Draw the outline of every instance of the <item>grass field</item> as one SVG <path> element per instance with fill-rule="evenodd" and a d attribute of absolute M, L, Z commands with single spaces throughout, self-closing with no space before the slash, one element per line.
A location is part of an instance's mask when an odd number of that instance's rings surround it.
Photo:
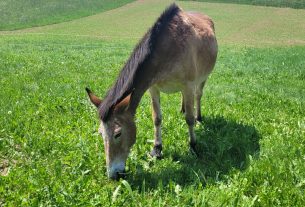
<path fill-rule="evenodd" d="M 220 44 L 241 45 L 239 44 L 258 47 L 292 45 L 305 45 L 305 23 L 304 18 L 305 14 L 305 10 L 299 10 L 284 8 L 283 9 L 268 7 L 258 7 L 246 5 L 241 5 L 217 3 L 183 2 L 178 3 L 185 9 L 196 11 L 196 10 L 203 11 L 213 17 L 216 27 L 217 36 Z M 54 38 L 74 38 L 75 36 L 95 39 L 129 41 L 134 44 L 141 38 L 143 34 L 152 24 L 156 18 L 164 9 L 168 5 L 170 1 L 150 1 L 149 4 L 140 2 L 128 4 L 113 11 L 108 11 L 95 15 L 71 21 L 58 24 L 32 28 L 10 32 L 0 32 L 0 34 L 13 34 L 41 36 L 51 36 Z M 117 15 L 114 19 L 113 12 Z"/>
<path fill-rule="evenodd" d="M 298 9 L 304 9 L 305 7 L 305 1 L 303 0 L 194 0 L 197 1 L 202 2 L 221 3 L 227 3 L 242 4 L 246 4 L 263 6 L 282 7 L 288 7 Z"/>
<path fill-rule="evenodd" d="M 54 0 L 43 1 L 35 0 L 0 0 L 0 30 L 11 30 L 44 25 L 67 21 L 74 19 L 95 14 L 104 11 L 116 8 L 133 1 L 131 0 L 64 0 L 66 1 Z"/>
<path fill-rule="evenodd" d="M 305 59 L 304 10 L 300 10 L 227 4 L 188 2 L 178 2 L 185 9 L 202 11 L 214 18 L 219 44 L 219 55 L 216 67 L 206 86 L 202 106 L 204 122 L 196 126 L 201 156 L 197 159 L 188 152 L 187 127 L 183 117 L 179 112 L 180 94 L 162 95 L 164 159 L 156 160 L 146 155 L 152 149 L 153 127 L 150 115 L 150 100 L 148 95 L 144 96 L 138 109 L 136 119 L 138 128 L 137 141 L 128 160 L 127 166 L 129 173 L 126 179 L 116 182 L 107 180 L 102 138 L 97 133 L 98 121 L 95 108 L 89 102 L 84 88 L 89 85 L 98 95 L 103 96 L 114 80 L 138 39 L 158 16 L 168 3 L 163 1 L 138 1 L 114 10 L 65 23 L 10 32 L 0 32 L 0 206 L 186 206 L 304 206 L 305 200 L 305 86 Z M 288 23 L 282 19 L 289 19 Z"/>

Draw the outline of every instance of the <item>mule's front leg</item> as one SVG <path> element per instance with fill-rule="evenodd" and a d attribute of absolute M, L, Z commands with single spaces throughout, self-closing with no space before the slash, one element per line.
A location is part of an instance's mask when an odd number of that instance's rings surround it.
<path fill-rule="evenodd" d="M 152 106 L 152 114 L 154 126 L 154 145 L 153 149 L 150 154 L 152 154 L 150 155 L 159 159 L 162 157 L 162 147 L 161 128 L 162 118 L 160 104 L 160 92 L 158 89 L 154 88 L 150 88 L 149 91 L 151 96 Z"/>
<path fill-rule="evenodd" d="M 192 152 L 196 153 L 195 149 L 196 143 L 196 137 L 194 131 L 195 120 L 194 113 L 194 89 L 191 87 L 189 87 L 184 90 L 183 95 L 184 99 L 185 115 L 186 122 L 188 126 L 189 136 L 190 141 L 189 139 L 190 148 Z"/>

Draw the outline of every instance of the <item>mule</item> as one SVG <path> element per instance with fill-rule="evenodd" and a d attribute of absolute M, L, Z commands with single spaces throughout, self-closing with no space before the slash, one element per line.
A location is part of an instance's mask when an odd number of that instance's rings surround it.
<path fill-rule="evenodd" d="M 182 92 L 182 107 L 188 127 L 190 148 L 195 151 L 196 139 L 194 131 L 195 119 L 201 121 L 200 103 L 202 95 L 202 91 L 208 77 L 214 67 L 216 61 L 218 48 L 214 30 L 214 25 L 212 20 L 208 16 L 194 12 L 185 12 L 174 3 L 165 10 L 136 46 L 133 52 L 121 71 L 116 81 L 103 100 L 99 98 L 86 88 L 88 94 L 91 101 L 98 109 L 100 121 L 99 131 L 103 137 L 106 159 L 108 177 L 114 179 L 118 179 L 125 169 L 125 164 L 131 148 L 136 140 L 136 125 L 134 120 L 136 111 L 142 96 L 148 90 L 151 96 L 152 104 L 152 114 L 154 126 L 154 145 L 151 155 L 160 158 L 162 154 L 161 123 L 162 119 L 160 107 L 160 91 L 165 93 Z M 196 118 L 194 112 L 194 105 L 196 105 Z"/>

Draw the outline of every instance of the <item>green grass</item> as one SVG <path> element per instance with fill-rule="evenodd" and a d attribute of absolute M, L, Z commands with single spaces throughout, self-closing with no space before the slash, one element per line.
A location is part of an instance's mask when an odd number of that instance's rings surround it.
<path fill-rule="evenodd" d="M 264 34 L 251 34 L 249 39 L 226 39 L 226 31 L 223 27 L 228 17 L 235 18 L 234 10 L 248 10 L 249 18 L 245 22 L 258 11 L 257 7 L 234 5 L 228 8 L 222 4 L 191 3 L 183 2 L 183 7 L 191 8 L 196 7 L 204 12 L 205 6 L 209 15 L 217 19 L 216 27 L 219 35 L 220 48 L 216 67 L 209 80 L 204 93 L 202 110 L 205 122 L 196 126 L 196 133 L 198 138 L 201 155 L 197 158 L 189 153 L 187 127 L 183 117 L 179 112 L 180 94 L 162 95 L 164 159 L 158 161 L 146 155 L 152 149 L 153 125 L 151 120 L 150 101 L 147 93 L 143 98 L 137 112 L 136 120 L 138 128 L 137 141 L 127 162 L 128 174 L 126 180 L 116 182 L 107 180 L 104 152 L 102 139 L 97 132 L 98 122 L 96 110 L 89 101 L 84 88 L 89 85 L 98 95 L 103 96 L 111 85 L 132 50 L 136 39 L 122 36 L 116 24 L 106 30 L 102 27 L 101 31 L 114 32 L 118 29 L 116 38 L 98 38 L 94 35 L 80 36 L 84 30 L 72 27 L 75 22 L 65 23 L 67 29 L 53 30 L 53 34 L 28 34 L 28 30 L 17 33 L 8 33 L 0 36 L 0 206 L 137 206 L 304 206 L 305 200 L 305 118 L 305 70 L 305 46 L 301 44 L 289 45 L 283 40 L 280 46 L 280 35 L 273 38 L 275 44 L 265 44 Z M 148 27 L 153 16 L 157 17 L 161 6 L 154 2 L 138 2 L 115 10 L 118 18 L 113 18 L 113 22 L 119 22 L 129 12 L 138 11 L 130 19 L 140 16 L 139 12 L 145 12 L 142 22 L 137 19 L 133 35 L 135 37 Z M 301 19 L 303 12 L 283 14 L 291 18 L 296 15 Z M 304 32 L 295 30 L 290 39 L 296 39 Z M 108 23 L 106 16 L 96 15 L 100 17 L 100 24 Z M 281 12 L 282 10 L 267 10 L 272 8 L 262 8 L 262 12 L 267 11 Z M 230 15 L 222 12 L 225 8 L 231 11 Z M 76 22 L 88 20 L 88 24 L 92 19 L 88 17 Z M 125 29 L 132 27 L 132 23 L 124 25 Z M 39 29 L 57 28 L 53 25 Z M 150 15 L 143 7 L 151 8 Z M 62 32 L 70 35 L 55 35 Z M 92 26 L 94 31 L 98 31 L 98 27 Z"/>
<path fill-rule="evenodd" d="M 165 159 L 158 161 L 150 159 L 146 154 L 152 146 L 147 141 L 153 138 L 148 95 L 143 98 L 137 114 L 138 138 L 128 162 L 129 173 L 127 180 L 133 191 L 129 192 L 123 184 L 115 201 L 111 198 L 119 183 L 107 181 L 102 141 L 96 131 L 98 124 L 95 110 L 87 99 L 84 88 L 90 86 L 101 95 L 105 94 L 133 46 L 125 42 L 92 42 L 85 40 L 46 39 L 39 40 L 8 37 L 1 40 L 1 112 L 1 131 L 0 148 L 2 161 L 8 160 L 10 170 L 8 176 L 0 176 L 0 197 L 5 204 L 18 205 L 93 205 L 98 204 L 109 205 L 113 202 L 119 206 L 123 202 L 145 205 L 156 205 L 160 202 L 169 205 L 189 205 L 206 203 L 215 206 L 236 204 L 247 206 L 253 202 L 257 205 L 268 205 L 300 206 L 304 201 L 304 151 L 305 147 L 304 94 L 304 47 L 258 49 L 254 48 L 237 48 L 221 45 L 218 63 L 205 91 L 203 109 L 204 123 L 196 127 L 201 153 L 201 158 L 195 158 L 188 153 L 187 138 L 187 128 L 183 118 L 179 111 L 179 95 L 162 96 L 164 151 Z"/>
<path fill-rule="evenodd" d="M 197 1 L 202 2 L 221 3 L 230 3 L 245 4 L 263 6 L 282 7 L 288 7 L 298 9 L 304 9 L 305 7 L 305 1 L 303 0 L 194 0 Z"/>
<path fill-rule="evenodd" d="M 67 21 L 78 18 L 95 14 L 104 11 L 116 8 L 121 6 L 127 3 L 132 2 L 132 0 L 63 0 L 65 1 L 57 0 L 50 0 L 46 1 L 34 0 L 0 0 L 0 30 L 12 30 L 30 27 L 57 23 Z"/>

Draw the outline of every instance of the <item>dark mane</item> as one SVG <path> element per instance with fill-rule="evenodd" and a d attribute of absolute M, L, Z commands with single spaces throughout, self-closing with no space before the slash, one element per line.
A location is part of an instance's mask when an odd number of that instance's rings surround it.
<path fill-rule="evenodd" d="M 173 3 L 166 9 L 144 36 L 135 48 L 132 54 L 119 74 L 118 78 L 113 86 L 108 92 L 99 108 L 99 114 L 102 120 L 105 121 L 107 120 L 112 111 L 114 106 L 122 100 L 133 91 L 134 87 L 135 79 L 136 75 L 141 69 L 143 64 L 150 58 L 154 51 L 157 40 L 160 35 L 168 25 L 168 24 L 173 18 L 181 9 L 177 5 Z"/>

